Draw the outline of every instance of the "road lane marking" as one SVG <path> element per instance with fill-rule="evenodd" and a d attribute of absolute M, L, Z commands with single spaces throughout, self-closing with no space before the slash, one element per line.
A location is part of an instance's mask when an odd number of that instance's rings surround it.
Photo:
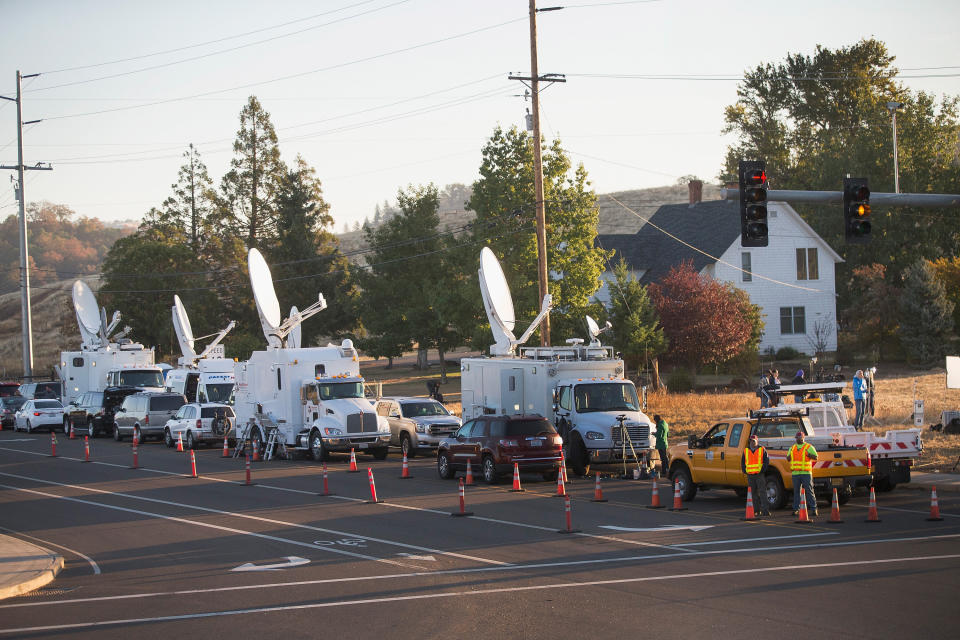
<path fill-rule="evenodd" d="M 0 530 L 6 531 L 13 534 L 41 542 L 41 543 L 62 549 L 82 558 L 90 564 L 93 571 L 94 575 L 100 575 L 101 571 L 98 565 L 93 559 L 86 555 L 73 549 L 45 540 L 11 529 L 4 527 L 0 527 Z"/>
<path fill-rule="evenodd" d="M 599 528 L 623 532 L 655 532 L 666 533 L 674 531 L 688 530 L 696 532 L 715 527 L 713 525 L 664 525 L 659 527 L 637 528 L 608 525 L 599 525 Z"/>
<path fill-rule="evenodd" d="M 346 600 L 219 611 L 191 614 L 107 620 L 81 623 L 0 629 L 0 634 L 29 633 L 75 629 L 101 628 L 131 624 L 154 623 L 229 616 L 270 613 L 410 601 L 548 590 L 559 590 L 571 588 L 703 578 L 734 575 L 768 573 L 788 571 L 796 573 L 816 570 L 900 563 L 960 559 L 960 554 L 941 554 L 943 555 L 919 556 L 825 563 L 762 567 L 728 570 L 601 580 L 531 585 L 398 596 Z"/>
<path fill-rule="evenodd" d="M 424 552 L 458 558 L 491 565 L 506 565 L 510 563 L 426 547 L 390 540 L 357 534 L 251 515 L 192 505 L 186 503 L 108 491 L 66 483 L 62 483 L 20 475 L 0 472 L 0 476 L 4 476 L 27 480 L 101 494 L 108 495 L 184 508 L 192 509 L 204 512 L 257 521 L 273 524 L 348 537 L 359 538 L 369 541 Z M 378 561 L 407 566 L 395 561 L 379 558 Z M 375 559 L 370 556 L 357 556 L 369 559 Z M 100 506 L 109 506 L 91 502 Z"/>
<path fill-rule="evenodd" d="M 282 562 L 262 565 L 258 565 L 251 563 L 247 563 L 238 566 L 230 570 L 232 572 L 267 571 L 277 570 L 305 565 L 310 563 L 309 559 L 295 556 L 286 556 L 286 561 Z"/>
<path fill-rule="evenodd" d="M 939 535 L 901 538 L 769 547 L 752 547 L 714 551 L 690 551 L 686 553 L 673 553 L 538 563 L 492 567 L 420 571 L 406 573 L 265 583 L 223 587 L 129 594 L 9 604 L 0 604 L 0 609 L 134 599 L 206 594 L 225 592 L 348 583 L 355 582 L 406 579 L 419 577 L 454 576 L 566 567 L 635 562 L 701 556 L 719 556 L 736 554 L 820 549 L 840 546 L 867 545 L 882 543 L 936 541 L 938 540 L 958 538 L 960 534 L 937 534 Z"/>
<path fill-rule="evenodd" d="M 825 532 L 806 534 L 798 534 L 778 536 L 743 538 L 685 543 L 677 543 L 671 546 L 676 547 L 703 546 L 708 545 L 743 543 L 752 543 L 756 541 L 776 540 L 778 539 L 799 538 L 834 535 L 840 535 L 834 531 L 832 532 Z"/>

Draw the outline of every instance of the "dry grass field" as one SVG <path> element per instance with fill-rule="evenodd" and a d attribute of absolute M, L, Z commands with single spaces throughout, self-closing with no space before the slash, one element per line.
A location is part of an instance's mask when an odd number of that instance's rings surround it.
<path fill-rule="evenodd" d="M 915 384 L 917 397 L 924 400 L 924 451 L 917 469 L 925 471 L 951 472 L 960 458 L 960 435 L 946 435 L 933 431 L 928 427 L 939 422 L 941 410 L 960 410 L 960 390 L 945 388 L 945 371 L 941 369 L 926 370 L 892 369 L 885 371 L 881 368 L 876 375 L 876 389 L 875 416 L 867 421 L 864 427 L 882 435 L 889 429 L 913 427 L 913 401 Z M 691 434 L 704 432 L 713 422 L 729 417 L 745 415 L 748 410 L 759 408 L 759 399 L 752 393 L 730 393 L 693 392 L 689 393 L 651 393 L 648 397 L 648 415 L 660 414 L 671 424 L 670 438 L 674 442 L 681 441 Z M 381 381 L 384 395 L 406 395 L 423 396 L 427 394 L 426 380 L 440 380 L 439 364 L 433 364 L 426 373 L 413 368 L 413 356 L 396 360 L 393 369 L 386 369 L 386 361 L 363 360 L 361 370 L 368 382 Z M 460 414 L 460 389 L 459 370 L 456 365 L 448 365 L 448 382 L 440 388 L 447 406 L 454 413 Z M 431 352 L 431 363 L 437 363 L 435 353 Z M 457 358 L 468 354 L 456 353 Z"/>

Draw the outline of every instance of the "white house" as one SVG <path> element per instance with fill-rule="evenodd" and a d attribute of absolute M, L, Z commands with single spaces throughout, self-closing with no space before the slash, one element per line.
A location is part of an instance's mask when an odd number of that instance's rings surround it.
<path fill-rule="evenodd" d="M 597 244 L 604 249 L 617 251 L 610 264 L 614 265 L 623 257 L 632 273 L 644 284 L 658 281 L 682 261 L 691 261 L 695 269 L 722 282 L 729 282 L 748 293 L 751 302 L 761 307 L 766 329 L 759 347 L 761 351 L 789 346 L 811 355 L 817 342 L 828 352 L 837 349 L 835 265 L 843 259 L 785 202 L 770 202 L 768 207 L 769 247 L 745 248 L 741 246 L 739 207 L 737 201 L 717 201 L 660 206 L 636 234 L 602 234 L 597 237 Z M 594 297 L 607 305 L 617 290 L 610 290 L 614 275 L 608 271 L 602 275 L 604 284 Z"/>

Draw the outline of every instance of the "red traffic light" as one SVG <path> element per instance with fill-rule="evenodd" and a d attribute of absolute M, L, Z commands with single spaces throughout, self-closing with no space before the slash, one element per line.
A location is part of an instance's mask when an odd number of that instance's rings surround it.
<path fill-rule="evenodd" d="M 749 185 L 761 185 L 767 182 L 765 170 L 758 169 L 745 172 L 745 182 Z"/>

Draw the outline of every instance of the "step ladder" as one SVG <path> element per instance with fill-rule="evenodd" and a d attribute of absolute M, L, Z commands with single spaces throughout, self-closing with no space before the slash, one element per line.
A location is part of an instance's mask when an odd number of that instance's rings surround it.
<path fill-rule="evenodd" d="M 279 429 L 275 427 L 269 430 L 266 448 L 263 459 L 268 460 L 273 459 L 275 451 L 281 459 L 289 459 L 289 452 L 284 440 L 280 435 Z"/>
<path fill-rule="evenodd" d="M 241 426 L 240 425 L 236 428 L 237 434 L 235 438 L 235 445 L 233 453 L 234 458 L 242 457 L 246 456 L 247 446 L 250 442 L 251 427 L 256 426 L 255 423 L 248 422 Z"/>

